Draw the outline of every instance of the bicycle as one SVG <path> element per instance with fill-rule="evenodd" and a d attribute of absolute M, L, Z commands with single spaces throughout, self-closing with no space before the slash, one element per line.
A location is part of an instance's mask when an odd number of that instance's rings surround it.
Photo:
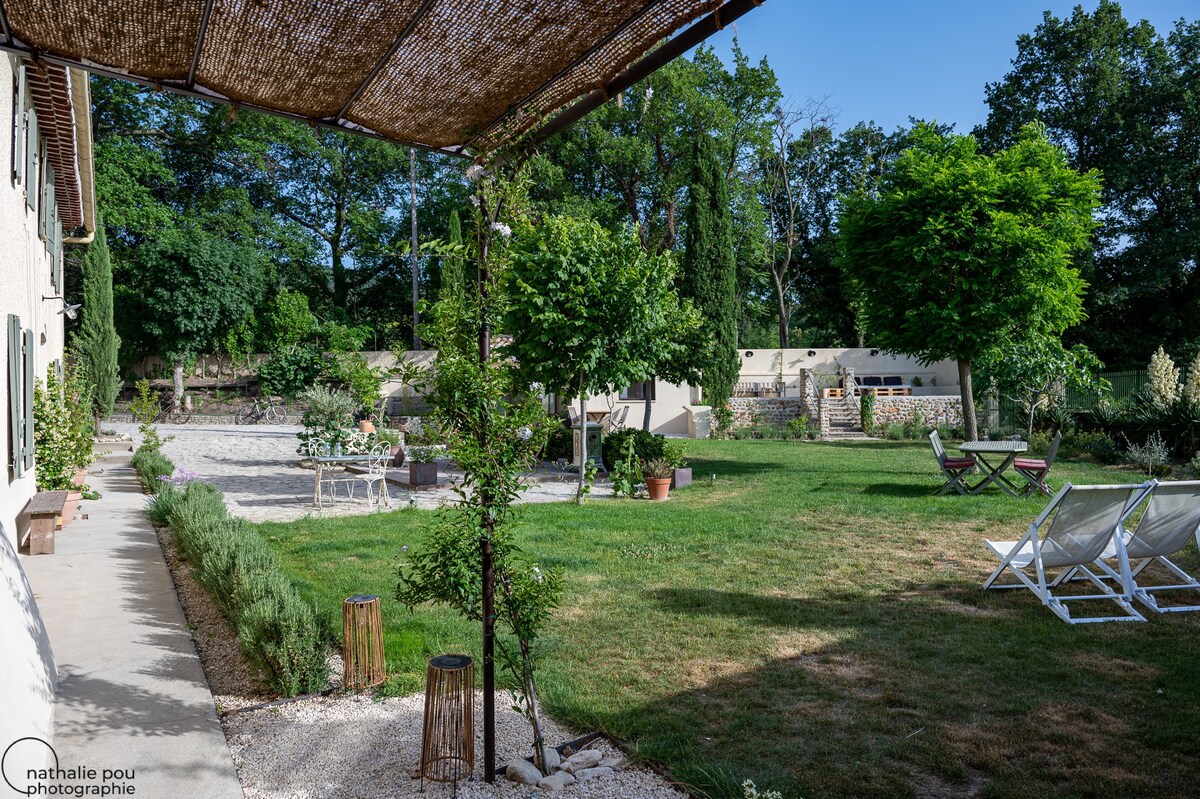
<path fill-rule="evenodd" d="M 153 421 L 156 422 L 163 422 L 171 424 L 187 424 L 191 419 L 191 413 L 182 410 L 178 411 L 174 410 L 175 406 L 173 395 L 168 393 L 161 398 L 159 404 L 159 410 Z"/>
<path fill-rule="evenodd" d="M 287 407 L 265 398 L 256 398 L 252 405 L 243 407 L 239 412 L 236 418 L 237 424 L 256 424 L 264 420 L 269 424 L 281 424 L 285 422 L 287 415 Z"/>

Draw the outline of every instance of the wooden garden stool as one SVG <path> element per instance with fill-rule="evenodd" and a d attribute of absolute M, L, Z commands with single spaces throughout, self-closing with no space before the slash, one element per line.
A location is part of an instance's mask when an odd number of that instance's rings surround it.
<path fill-rule="evenodd" d="M 343 687 L 347 690 L 360 690 L 382 684 L 386 678 L 386 670 L 383 649 L 380 598 L 373 595 L 356 595 L 345 599 L 343 607 Z"/>
<path fill-rule="evenodd" d="M 474 767 L 474 738 L 473 711 L 474 689 L 474 662 L 468 655 L 441 655 L 430 660 L 428 665 L 420 769 L 421 778 L 439 782 L 454 782 L 456 791 L 458 780 L 471 777 Z"/>

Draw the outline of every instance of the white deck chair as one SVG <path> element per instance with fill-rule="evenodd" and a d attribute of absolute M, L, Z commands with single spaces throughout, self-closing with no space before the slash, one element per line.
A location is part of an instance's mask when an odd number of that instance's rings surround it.
<path fill-rule="evenodd" d="M 1059 617 L 1070 624 L 1108 621 L 1146 621 L 1132 605 L 1132 578 L 1122 537 L 1116 535 L 1123 523 L 1154 488 L 1155 481 L 1136 486 L 1073 486 L 1067 482 L 1018 541 L 984 541 L 1001 562 L 983 584 L 984 589 L 1028 588 Z M 1073 618 L 1066 603 L 1094 599 L 1112 600 L 1124 611 L 1127 615 Z M 1114 540 L 1118 563 L 1116 591 L 1088 568 Z M 1089 579 L 1101 593 L 1063 596 L 1054 591 L 1077 573 Z M 995 581 L 1010 570 L 1020 583 L 999 585 Z M 1065 569 L 1055 580 L 1047 580 L 1047 569 Z M 1030 566 L 1036 571 L 1033 577 L 1024 571 Z M 1045 524 L 1044 537 L 1039 533 Z"/>
<path fill-rule="evenodd" d="M 1122 537 L 1127 556 L 1132 567 L 1133 595 L 1145 605 L 1160 613 L 1200 610 L 1200 604 L 1167 606 L 1160 606 L 1153 595 L 1157 592 L 1183 590 L 1200 591 L 1200 581 L 1180 568 L 1166 557 L 1182 551 L 1193 539 L 1200 548 L 1200 480 L 1158 483 L 1140 521 L 1132 532 L 1123 529 Z M 1140 585 L 1136 578 L 1148 567 L 1156 563 L 1182 582 L 1166 585 Z M 1114 541 L 1107 547 L 1096 565 L 1110 578 L 1119 579 L 1119 573 L 1103 561 L 1118 559 L 1120 554 Z"/>

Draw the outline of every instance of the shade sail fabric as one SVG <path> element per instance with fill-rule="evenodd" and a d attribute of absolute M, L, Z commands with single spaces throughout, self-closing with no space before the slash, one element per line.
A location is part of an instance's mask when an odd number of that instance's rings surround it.
<path fill-rule="evenodd" d="M 433 148 L 487 152 L 520 137 L 563 106 L 602 87 L 662 40 L 722 6 L 723 0 L 314 0 L 2 0 L 6 36 L 0 46 L 42 54 L 176 89 Z"/>

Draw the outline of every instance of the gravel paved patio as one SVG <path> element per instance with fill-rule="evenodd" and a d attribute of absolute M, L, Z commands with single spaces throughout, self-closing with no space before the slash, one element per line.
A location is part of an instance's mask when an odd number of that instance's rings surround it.
<path fill-rule="evenodd" d="M 319 510 L 312 506 L 314 471 L 300 466 L 296 434 L 303 428 L 284 425 L 225 426 L 211 425 L 163 425 L 158 426 L 160 435 L 173 437 L 163 448 L 163 452 L 180 468 L 196 473 L 200 479 L 214 484 L 223 491 L 230 513 L 255 521 L 291 521 L 310 516 L 338 516 L 368 514 L 379 511 L 360 496 L 351 502 L 343 500 Z M 560 480 L 532 484 L 519 502 L 552 502 L 573 500 L 575 493 L 574 475 L 564 474 Z M 420 509 L 432 509 L 455 498 L 449 490 L 409 492 L 391 484 L 389 488 L 395 509 L 413 503 Z M 141 443 L 136 424 L 129 423 L 109 423 L 104 428 L 131 435 L 136 445 Z M 591 497 L 609 496 L 612 492 L 608 484 L 596 484 Z"/>

